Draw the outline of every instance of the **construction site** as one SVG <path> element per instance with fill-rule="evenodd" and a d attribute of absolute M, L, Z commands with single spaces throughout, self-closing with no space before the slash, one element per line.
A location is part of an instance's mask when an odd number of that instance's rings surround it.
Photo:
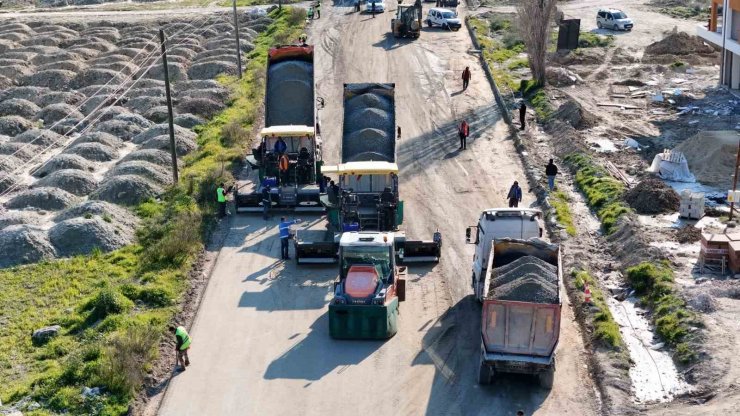
<path fill-rule="evenodd" d="M 329 415 L 345 413 L 403 415 L 710 415 L 738 413 L 740 372 L 733 364 L 740 351 L 740 247 L 738 171 L 740 164 L 740 98 L 733 61 L 740 8 L 735 0 L 679 1 L 629 0 L 610 5 L 588 0 L 346 1 L 263 4 L 259 1 L 170 1 L 6 0 L 0 3 L 0 346 L 0 415 Z"/>

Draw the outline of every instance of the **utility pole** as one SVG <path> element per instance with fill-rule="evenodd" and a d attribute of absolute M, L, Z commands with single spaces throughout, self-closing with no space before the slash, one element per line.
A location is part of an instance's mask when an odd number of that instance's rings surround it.
<path fill-rule="evenodd" d="M 237 13 L 236 0 L 231 1 L 233 5 L 234 25 L 235 29 L 236 49 L 238 69 L 238 78 L 241 79 L 242 77 L 242 57 L 240 47 L 239 26 L 238 17 Z"/>
<path fill-rule="evenodd" d="M 175 137 L 174 132 L 173 113 L 171 95 L 166 48 L 165 37 L 163 29 L 160 29 L 159 31 L 164 69 L 164 73 L 166 96 L 168 111 L 169 134 L 170 138 L 170 146 L 174 184 L 177 185 L 178 181 L 178 172 Z"/>

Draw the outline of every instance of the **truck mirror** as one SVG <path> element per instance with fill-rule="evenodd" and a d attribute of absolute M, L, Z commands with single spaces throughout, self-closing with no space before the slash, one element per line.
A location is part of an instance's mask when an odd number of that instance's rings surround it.
<path fill-rule="evenodd" d="M 543 235 L 543 228 L 540 227 L 539 230 L 539 237 L 542 237 Z"/>
<path fill-rule="evenodd" d="M 466 230 L 466 243 L 470 243 L 471 234 L 471 230 L 472 229 L 468 228 Z"/>
<path fill-rule="evenodd" d="M 478 226 L 471 226 L 466 229 L 466 243 L 469 244 L 478 244 L 477 238 L 477 234 L 476 232 L 476 237 L 475 241 L 471 241 L 472 239 L 472 232 L 475 228 L 477 232 L 477 227 Z"/>

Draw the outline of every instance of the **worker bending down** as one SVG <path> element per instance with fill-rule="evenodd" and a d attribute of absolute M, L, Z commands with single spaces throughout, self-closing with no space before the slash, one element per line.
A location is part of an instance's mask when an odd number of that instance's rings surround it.
<path fill-rule="evenodd" d="M 175 348 L 176 352 L 176 363 L 180 364 L 180 371 L 186 371 L 186 366 L 190 365 L 190 363 L 188 355 L 188 351 L 191 344 L 191 339 L 189 335 L 183 326 L 174 327 L 173 325 L 169 327 L 170 332 L 174 334 L 176 339 L 176 344 Z"/>

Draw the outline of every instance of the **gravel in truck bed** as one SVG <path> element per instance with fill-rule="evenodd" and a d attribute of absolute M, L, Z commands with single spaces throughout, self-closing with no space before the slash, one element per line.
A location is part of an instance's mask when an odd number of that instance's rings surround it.
<path fill-rule="evenodd" d="M 503 266 L 496 268 L 492 271 L 492 279 L 489 289 L 488 297 L 500 300 L 510 300 L 539 303 L 558 303 L 558 280 L 557 267 L 543 260 L 533 256 L 523 256 Z"/>

